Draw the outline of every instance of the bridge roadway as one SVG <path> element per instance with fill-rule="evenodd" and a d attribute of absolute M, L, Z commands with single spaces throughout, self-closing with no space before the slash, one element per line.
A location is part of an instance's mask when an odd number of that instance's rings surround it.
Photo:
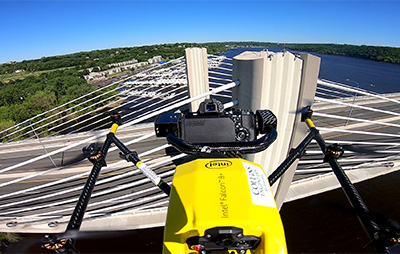
<path fill-rule="evenodd" d="M 81 188 L 91 167 L 89 162 L 81 159 L 81 147 L 77 147 L 72 150 L 51 157 L 59 168 L 50 173 L 10 184 L 6 184 L 30 174 L 54 169 L 54 165 L 49 158 L 0 174 L 0 232 L 63 232 L 80 193 Z M 116 166 L 104 168 L 100 176 L 88 209 L 88 217 L 82 225 L 82 230 L 117 230 L 122 228 L 126 230 L 146 227 L 163 226 L 168 198 L 142 176 L 130 163 L 121 163 L 116 150 L 107 156 L 107 164 Z M 400 144 L 400 137 L 370 136 L 359 134 L 333 132 L 329 131 L 321 131 L 326 140 L 377 141 L 392 144 L 384 146 L 364 145 L 354 145 L 350 148 L 357 148 L 355 153 L 348 151 L 342 159 L 342 166 L 353 166 L 365 163 L 363 167 L 349 173 L 354 181 L 360 181 L 398 170 L 397 144 Z M 330 190 L 338 186 L 330 173 L 325 171 L 327 165 L 322 163 L 322 154 L 317 152 L 319 148 L 312 144 L 307 155 L 301 161 L 297 171 L 304 172 L 296 175 L 287 199 L 289 201 Z M 90 136 L 92 133 L 81 134 L 41 139 L 42 144 L 34 140 L 0 145 L 1 169 L 43 154 L 43 144 L 49 152 Z M 313 118 L 318 128 L 336 128 L 366 131 L 377 131 L 384 133 L 399 133 L 395 127 L 373 125 L 369 123 L 350 123 L 344 127 L 345 120 L 328 119 L 317 116 Z M 124 142 L 145 134 L 153 133 L 153 124 L 143 124 L 116 132 L 117 136 Z M 354 108 L 351 117 L 360 118 L 398 124 L 400 120 L 398 116 L 387 116 L 374 112 L 368 113 Z M 160 147 L 166 143 L 164 138 L 152 138 L 127 146 L 141 153 L 155 147 Z M 315 112 L 347 116 L 349 108 L 323 103 L 316 103 L 314 107 Z M 165 180 L 171 182 L 175 165 L 181 161 L 175 160 L 153 167 L 156 173 L 163 174 Z M 387 110 L 399 112 L 399 107 L 377 100 L 358 98 L 356 104 L 370 105 Z M 165 158 L 169 158 L 164 148 L 144 157 L 151 165 Z M 389 156 L 389 159 L 377 162 L 372 160 Z M 56 182 L 56 185 L 44 185 Z M 95 141 L 101 143 L 102 139 Z M 303 173 L 307 170 L 311 173 Z M 76 178 L 71 177 L 78 174 Z"/>

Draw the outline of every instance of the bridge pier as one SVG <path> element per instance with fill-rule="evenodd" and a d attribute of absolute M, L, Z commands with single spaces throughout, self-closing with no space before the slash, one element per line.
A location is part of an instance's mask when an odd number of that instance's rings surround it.
<path fill-rule="evenodd" d="M 194 97 L 205 93 L 209 91 L 208 63 L 207 50 L 206 48 L 185 48 L 186 65 L 188 85 L 189 95 L 190 97 Z M 190 104 L 189 111 L 197 111 L 200 104 L 205 98 L 191 102 Z"/>
<path fill-rule="evenodd" d="M 291 148 L 296 147 L 304 137 L 307 130 L 305 124 L 300 124 L 300 114 L 296 114 L 299 110 L 313 102 L 316 88 L 320 62 L 320 58 L 309 54 L 305 54 L 295 55 L 289 52 L 272 53 L 265 51 L 260 52 L 245 52 L 235 57 L 233 63 L 233 80 L 240 80 L 241 85 L 232 89 L 232 99 L 238 99 L 239 103 L 238 107 L 244 109 L 269 109 L 277 116 L 278 122 L 277 128 L 278 134 L 278 138 L 266 151 L 256 154 L 246 156 L 246 159 L 253 161 L 261 165 L 268 175 L 285 159 Z M 279 183 L 273 186 L 278 207 L 282 205 L 293 178 L 294 172 L 297 166 L 297 160 L 282 178 Z"/>

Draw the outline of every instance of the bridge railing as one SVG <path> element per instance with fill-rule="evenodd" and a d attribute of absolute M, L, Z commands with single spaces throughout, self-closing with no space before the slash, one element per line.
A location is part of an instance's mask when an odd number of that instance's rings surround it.
<path fill-rule="evenodd" d="M 357 88 L 348 86 L 334 82 L 323 80 L 319 80 L 314 105 L 314 117 L 316 124 L 328 143 L 338 143 L 342 144 L 345 150 L 345 156 L 339 160 L 347 170 L 358 169 L 368 163 L 380 162 L 389 168 L 394 164 L 386 162 L 399 154 L 400 150 L 398 148 L 400 144 L 399 125 L 400 116 L 399 112 L 400 94 L 391 94 L 381 95 Z M 301 161 L 297 170 L 295 179 L 309 178 L 312 175 L 325 172 L 331 172 L 330 168 L 319 159 L 315 159 L 311 154 L 318 154 L 323 155 L 315 144 L 311 151 L 307 151 L 310 156 L 307 156 Z M 338 98 L 339 93 L 342 97 Z"/>

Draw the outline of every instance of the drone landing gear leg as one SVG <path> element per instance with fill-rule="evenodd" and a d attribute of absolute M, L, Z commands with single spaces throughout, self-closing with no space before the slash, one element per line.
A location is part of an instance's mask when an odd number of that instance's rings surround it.
<path fill-rule="evenodd" d="M 105 159 L 108 150 L 111 144 L 111 140 L 107 136 L 107 138 L 101 150 L 96 151 L 96 154 L 92 154 L 89 159 L 94 165 L 86 182 L 84 186 L 78 201 L 72 214 L 66 229 L 65 233 L 59 234 L 54 234 L 46 235 L 43 240 L 42 247 L 48 250 L 53 251 L 56 253 L 71 253 L 75 254 L 80 252 L 75 248 L 75 242 L 76 234 L 79 230 L 82 223 L 83 219 L 86 209 L 91 197 L 92 193 L 101 170 L 103 166 L 106 166 Z"/>
<path fill-rule="evenodd" d="M 341 166 L 336 160 L 343 155 L 343 151 L 339 145 L 326 146 L 325 142 L 317 129 L 311 119 L 312 111 L 308 106 L 302 116 L 302 121 L 305 121 L 309 128 L 310 132 L 302 142 L 296 148 L 291 151 L 286 159 L 269 177 L 269 181 L 271 186 L 279 179 L 292 164 L 297 159 L 302 157 L 305 153 L 306 148 L 313 139 L 316 140 L 325 156 L 324 158 L 324 162 L 328 162 L 339 182 L 347 198 L 354 209 L 361 224 L 371 241 L 366 247 L 372 247 L 379 253 L 400 253 L 400 233 L 391 227 L 385 228 L 383 231 L 372 218 L 369 210 L 362 198 L 346 174 Z"/>
<path fill-rule="evenodd" d="M 340 146 L 336 144 L 326 147 L 325 142 L 319 132 L 315 139 L 325 154 L 324 162 L 328 162 L 340 184 L 349 202 L 353 208 L 363 228 L 370 239 L 370 243 L 366 247 L 370 248 L 370 247 L 374 248 L 377 253 L 399 253 L 400 249 L 400 237 L 399 232 L 395 232 L 395 229 L 388 227 L 384 229 L 380 228 L 376 222 L 372 218 L 371 213 L 361 196 L 337 160 L 343 153 L 343 151 Z M 309 118 L 307 123 L 310 128 L 315 128 L 312 122 Z"/>
<path fill-rule="evenodd" d="M 163 191 L 169 196 L 171 187 L 159 177 L 147 166 L 142 162 L 140 160 L 136 152 L 131 151 L 119 140 L 115 136 L 118 127 L 121 123 L 121 117 L 118 113 L 111 116 L 113 124 L 102 148 L 96 151 L 93 151 L 89 159 L 93 164 L 93 166 L 89 176 L 86 182 L 70 219 L 65 232 L 61 234 L 51 234 L 44 237 L 42 244 L 42 248 L 43 248 L 56 253 L 69 253 L 74 254 L 79 252 L 75 247 L 75 239 L 82 223 L 85 212 L 100 172 L 103 166 L 107 166 L 105 159 L 112 142 L 122 151 L 123 158 L 134 163 L 141 171 L 147 177 Z"/>

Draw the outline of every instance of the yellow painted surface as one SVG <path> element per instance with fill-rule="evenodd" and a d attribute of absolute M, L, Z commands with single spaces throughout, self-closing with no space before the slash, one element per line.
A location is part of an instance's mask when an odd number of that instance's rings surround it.
<path fill-rule="evenodd" d="M 115 134 L 117 130 L 118 126 L 118 124 L 113 124 L 110 130 L 110 132 Z"/>
<path fill-rule="evenodd" d="M 260 245 L 250 253 L 286 253 L 286 243 L 281 219 L 266 176 L 259 165 L 240 159 L 225 159 L 200 159 L 178 166 L 173 180 L 164 238 L 164 244 L 163 253 L 199 253 L 189 249 L 191 248 L 186 244 L 186 239 L 193 236 L 204 236 L 205 230 L 215 227 L 234 227 L 243 228 L 243 235 L 253 235 L 262 239 Z"/>

